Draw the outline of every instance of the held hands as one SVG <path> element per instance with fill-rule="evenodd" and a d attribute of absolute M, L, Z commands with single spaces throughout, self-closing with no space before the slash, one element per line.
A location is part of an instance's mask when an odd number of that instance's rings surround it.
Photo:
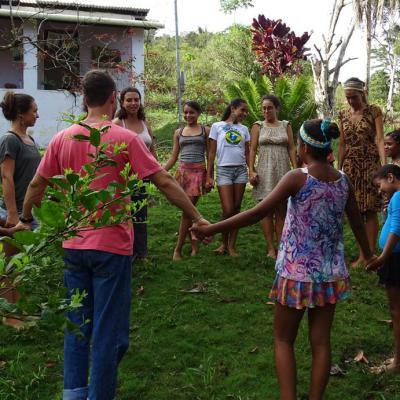
<path fill-rule="evenodd" d="M 366 261 L 366 265 L 365 269 L 368 271 L 373 272 L 377 271 L 383 264 L 384 262 L 384 258 L 383 260 L 382 256 L 376 257 L 378 256 L 374 255 L 372 257 L 367 260 Z"/>
<path fill-rule="evenodd" d="M 212 236 L 209 232 L 211 224 L 206 220 L 203 218 L 198 221 L 194 223 L 190 229 L 191 235 L 195 237 L 195 239 L 200 240 L 205 244 L 209 244 L 212 240 Z"/>
<path fill-rule="evenodd" d="M 249 175 L 249 181 L 252 186 L 257 186 L 259 182 L 259 178 L 257 172 L 250 172 Z"/>
<path fill-rule="evenodd" d="M 214 179 L 209 177 L 206 178 L 205 188 L 207 193 L 213 189 L 214 185 Z"/>
<path fill-rule="evenodd" d="M 19 222 L 19 216 L 17 212 L 10 212 L 12 213 L 8 213 L 5 225 L 5 227 L 9 228 L 12 227 L 16 226 Z"/>

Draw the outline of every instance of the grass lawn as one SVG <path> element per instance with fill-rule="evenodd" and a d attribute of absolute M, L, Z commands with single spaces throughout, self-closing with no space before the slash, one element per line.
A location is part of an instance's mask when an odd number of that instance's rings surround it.
<path fill-rule="evenodd" d="M 273 305 L 269 304 L 267 295 L 274 276 L 274 264 L 264 258 L 265 246 L 259 225 L 241 230 L 238 243 L 239 258 L 214 257 L 212 251 L 217 242 L 201 248 L 199 257 L 190 258 L 186 247 L 186 256 L 182 262 L 172 263 L 171 257 L 176 238 L 179 216 L 179 212 L 156 194 L 154 207 L 150 209 L 150 262 L 135 265 L 133 276 L 133 301 L 131 324 L 131 346 L 120 366 L 118 400 L 210 400 L 261 400 L 278 399 L 277 383 L 274 370 L 272 333 Z M 400 399 L 400 378 L 393 376 L 376 376 L 369 373 L 368 364 L 352 361 L 361 349 L 371 364 L 378 363 L 390 356 L 392 341 L 390 328 L 380 320 L 389 318 L 384 291 L 377 285 L 375 276 L 357 270 L 352 272 L 353 291 L 350 299 L 339 304 L 333 330 L 333 362 L 343 369 L 345 376 L 331 378 L 325 398 L 329 400 L 366 399 Z M 17 332 L 5 326 L 0 326 L 0 400 L 52 400 L 59 399 L 62 388 L 62 334 L 38 330 Z M 306 321 L 303 321 L 298 338 L 297 345 L 299 392 L 302 397 L 307 393 L 310 365 L 310 350 L 307 339 Z M 220 210 L 217 192 L 213 192 L 200 200 L 200 210 L 213 222 L 219 218 Z M 355 256 L 354 238 L 346 232 L 347 256 Z M 204 293 L 189 293 L 181 290 L 200 285 Z M 252 205 L 251 194 L 247 191 L 244 203 L 245 209 Z"/>

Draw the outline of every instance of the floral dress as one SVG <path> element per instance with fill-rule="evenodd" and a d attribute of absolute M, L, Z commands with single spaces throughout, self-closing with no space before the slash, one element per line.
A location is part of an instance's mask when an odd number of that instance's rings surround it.
<path fill-rule="evenodd" d="M 378 212 L 381 207 L 381 200 L 377 189 L 373 183 L 373 175 L 381 166 L 378 148 L 376 142 L 376 134 L 375 119 L 383 114 L 377 105 L 368 105 L 363 112 L 362 118 L 356 122 L 352 120 L 352 114 L 351 109 L 344 110 L 340 112 L 339 117 L 342 124 L 345 144 L 345 153 L 343 166 L 343 170 L 349 178 L 354 188 L 356 198 L 361 214 L 369 211 Z"/>
<path fill-rule="evenodd" d="M 278 127 L 267 127 L 264 121 L 256 122 L 260 126 L 259 143 L 259 150 L 257 172 L 259 179 L 259 183 L 253 190 L 253 196 L 255 200 L 259 201 L 265 198 L 275 187 L 281 178 L 291 169 L 288 151 L 288 136 L 287 131 L 288 121 L 281 121 Z"/>
<path fill-rule="evenodd" d="M 349 288 L 349 277 L 344 258 L 343 229 L 343 216 L 349 192 L 348 178 L 343 174 L 338 180 L 331 182 L 321 181 L 308 174 L 307 168 L 302 168 L 303 173 L 307 174 L 306 182 L 296 195 L 289 198 L 287 213 L 281 239 L 276 265 L 277 275 L 270 294 L 270 298 L 284 305 L 296 308 L 322 306 L 347 297 Z"/>

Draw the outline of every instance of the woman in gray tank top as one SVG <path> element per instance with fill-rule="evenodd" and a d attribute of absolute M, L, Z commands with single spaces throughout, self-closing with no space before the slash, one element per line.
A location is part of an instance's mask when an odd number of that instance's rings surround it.
<path fill-rule="evenodd" d="M 131 87 L 127 87 L 121 91 L 119 100 L 120 104 L 120 108 L 113 122 L 116 124 L 136 133 L 157 160 L 157 156 L 155 146 L 155 141 L 150 128 L 146 120 L 143 106 L 141 102 L 141 95 L 138 89 Z M 134 247 L 133 251 L 134 257 L 144 259 L 148 256 L 147 233 L 147 204 L 144 204 L 140 210 L 134 214 L 133 218 L 134 232 Z M 139 194 L 132 196 L 132 202 L 141 202 L 147 199 L 146 185 L 143 185 Z"/>
<path fill-rule="evenodd" d="M 205 193 L 206 171 L 207 140 L 209 132 L 209 128 L 199 124 L 198 119 L 201 113 L 201 107 L 197 102 L 191 101 L 187 101 L 184 105 L 183 112 L 186 123 L 186 127 L 175 130 L 173 138 L 173 148 L 171 156 L 164 168 L 168 171 L 174 166 L 179 157 L 180 162 L 175 176 L 178 182 L 195 205 L 200 197 Z M 182 249 L 187 235 L 190 239 L 191 243 L 191 256 L 197 255 L 198 249 L 198 242 L 192 238 L 188 231 L 193 221 L 183 213 L 180 223 L 178 239 L 173 255 L 173 261 L 181 260 L 182 256 Z"/>
<path fill-rule="evenodd" d="M 3 100 L 0 104 L 5 118 L 12 123 L 8 132 L 0 137 L 0 163 L 3 194 L 3 199 L 0 208 L 0 219 L 5 219 L 5 223 L 6 227 L 12 227 L 19 223 L 19 215 L 22 211 L 23 202 L 27 188 L 35 173 L 41 159 L 39 151 L 32 137 L 27 133 L 27 129 L 34 126 L 38 117 L 38 109 L 35 101 L 33 97 L 29 95 L 20 93 L 6 92 Z"/>

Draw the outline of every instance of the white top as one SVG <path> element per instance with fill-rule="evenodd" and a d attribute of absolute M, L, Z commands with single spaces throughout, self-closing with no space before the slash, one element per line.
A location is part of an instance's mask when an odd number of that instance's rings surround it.
<path fill-rule="evenodd" d="M 142 121 L 143 128 L 142 132 L 135 132 L 144 143 L 148 149 L 150 149 L 152 142 L 152 138 L 149 132 L 146 124 Z M 122 119 L 123 127 L 127 129 L 125 122 L 125 119 Z"/>
<path fill-rule="evenodd" d="M 250 135 L 247 127 L 241 124 L 231 124 L 224 121 L 220 121 L 213 124 L 210 131 L 209 138 L 217 141 L 217 166 L 233 166 L 246 165 L 245 150 L 245 144 L 250 141 Z"/>

